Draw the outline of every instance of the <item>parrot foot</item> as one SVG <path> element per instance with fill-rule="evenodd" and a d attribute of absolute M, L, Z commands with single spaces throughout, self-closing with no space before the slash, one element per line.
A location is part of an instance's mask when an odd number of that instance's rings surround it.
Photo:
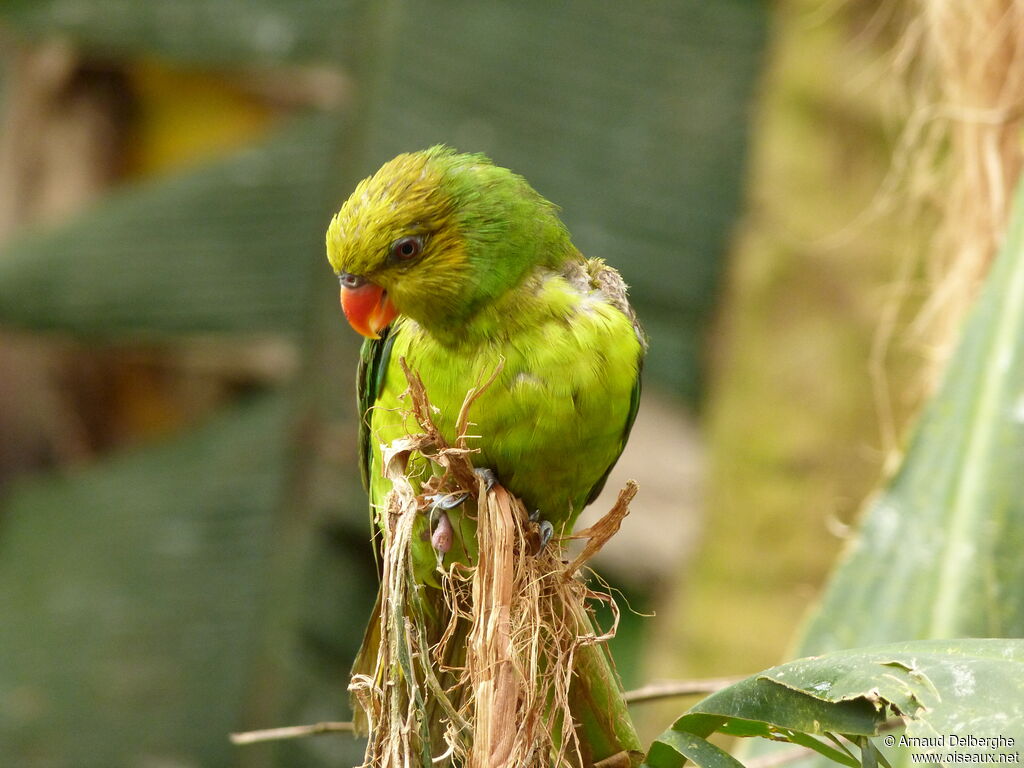
<path fill-rule="evenodd" d="M 469 492 L 455 492 L 457 493 L 439 494 L 428 495 L 426 500 L 430 501 L 434 508 L 447 511 L 455 508 L 464 503 L 469 496 Z"/>
<path fill-rule="evenodd" d="M 540 520 L 539 525 L 540 543 L 538 553 L 542 552 L 551 539 L 554 533 L 554 527 L 548 520 Z"/>
<path fill-rule="evenodd" d="M 554 527 L 550 522 L 541 518 L 541 512 L 538 508 L 527 515 L 530 522 L 538 525 L 539 531 L 539 545 L 536 554 L 542 552 L 553 536 L 554 532 Z"/>
<path fill-rule="evenodd" d="M 485 490 L 489 491 L 499 482 L 496 473 L 492 469 L 485 467 L 480 467 L 473 470 L 474 474 L 485 483 Z"/>

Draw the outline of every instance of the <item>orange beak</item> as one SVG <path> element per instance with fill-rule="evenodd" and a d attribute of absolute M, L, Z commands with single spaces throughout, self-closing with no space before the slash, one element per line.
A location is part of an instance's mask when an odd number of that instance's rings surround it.
<path fill-rule="evenodd" d="M 356 288 L 341 287 L 340 302 L 345 315 L 353 329 L 367 338 L 376 339 L 381 331 L 391 323 L 398 314 L 397 310 L 384 289 L 372 283 L 366 283 Z"/>

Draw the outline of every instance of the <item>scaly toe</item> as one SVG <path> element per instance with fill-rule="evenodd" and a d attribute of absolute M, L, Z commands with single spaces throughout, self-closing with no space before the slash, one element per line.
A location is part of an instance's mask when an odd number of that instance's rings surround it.
<path fill-rule="evenodd" d="M 444 510 L 451 510 L 463 504 L 469 496 L 469 492 L 456 492 L 458 493 L 438 494 L 434 494 L 426 497 L 429 502 L 437 509 Z"/>
<path fill-rule="evenodd" d="M 553 536 L 554 532 L 553 524 L 546 520 L 539 520 L 540 545 L 538 553 L 542 552 Z"/>
<path fill-rule="evenodd" d="M 496 473 L 492 469 L 485 467 L 480 467 L 473 470 L 477 477 L 485 482 L 485 490 L 489 491 L 499 482 Z"/>

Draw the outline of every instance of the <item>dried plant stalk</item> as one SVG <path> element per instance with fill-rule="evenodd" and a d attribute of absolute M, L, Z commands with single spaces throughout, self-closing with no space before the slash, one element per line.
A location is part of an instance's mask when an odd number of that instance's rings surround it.
<path fill-rule="evenodd" d="M 488 490 L 472 470 L 467 440 L 470 406 L 490 382 L 471 389 L 459 415 L 455 445 L 448 445 L 433 423 L 431 407 L 420 379 L 408 369 L 410 412 L 422 433 L 399 439 L 384 449 L 384 473 L 393 483 L 382 525 L 383 569 L 379 618 L 375 630 L 381 638 L 373 674 L 354 675 L 350 689 L 366 716 L 369 738 L 365 766 L 467 765 L 473 768 L 628 765 L 639 763 L 639 746 L 614 668 L 602 644 L 615 632 L 595 633 L 586 600 L 596 598 L 614 605 L 610 595 L 591 591 L 577 574 L 587 559 L 617 530 L 636 488 L 631 483 L 606 519 L 589 529 L 593 537 L 581 556 L 566 567 L 560 542 L 554 541 L 539 553 L 539 535 L 522 504 L 499 485 Z M 432 506 L 408 476 L 409 461 L 418 454 L 438 467 L 438 476 L 428 482 L 449 492 L 464 490 L 474 495 L 476 513 L 474 563 L 439 563 L 440 589 L 416 583 L 410 551 L 414 522 Z"/>
<path fill-rule="evenodd" d="M 527 698 L 524 676 L 515 668 L 511 629 L 516 529 L 513 511 L 507 493 L 496 494 L 478 507 L 478 537 L 480 557 L 473 579 L 473 604 L 476 609 L 471 637 L 468 670 L 473 684 L 476 728 L 471 765 L 508 765 L 517 733 L 518 703 Z"/>
<path fill-rule="evenodd" d="M 941 219 L 940 231 L 929 245 L 925 268 L 930 291 L 914 327 L 933 352 L 932 382 L 956 340 L 963 316 L 969 308 L 1003 238 L 1013 190 L 1024 165 L 1021 130 L 1024 125 L 1024 0 L 919 0 L 896 62 L 906 70 L 910 78 L 911 112 L 896 165 L 908 167 L 910 192 L 936 206 Z"/>

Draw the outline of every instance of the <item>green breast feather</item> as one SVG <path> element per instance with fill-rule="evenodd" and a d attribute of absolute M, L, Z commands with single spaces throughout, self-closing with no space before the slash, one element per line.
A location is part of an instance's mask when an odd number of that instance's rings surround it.
<path fill-rule="evenodd" d="M 446 347 L 408 318 L 400 318 L 381 338 L 364 342 L 359 377 L 359 403 L 363 418 L 360 438 L 361 460 L 372 506 L 382 504 L 391 484 L 380 474 L 380 446 L 403 435 L 407 427 L 399 396 L 407 387 L 399 362 L 403 357 L 422 378 L 432 404 L 439 409 L 436 422 L 449 439 L 453 438 L 454 423 L 468 389 L 502 365 L 501 375 L 475 403 L 470 414 L 480 451 L 473 463 L 494 469 L 500 482 L 554 525 L 556 531 L 567 531 L 584 506 L 595 499 L 624 446 L 638 409 L 644 337 L 625 299 L 625 288 L 617 272 L 596 260 L 578 260 L 555 272 L 541 268 L 531 277 L 538 300 L 528 317 L 517 317 L 510 330 L 488 342 Z M 495 307 L 500 312 L 516 312 L 514 307 Z"/>

